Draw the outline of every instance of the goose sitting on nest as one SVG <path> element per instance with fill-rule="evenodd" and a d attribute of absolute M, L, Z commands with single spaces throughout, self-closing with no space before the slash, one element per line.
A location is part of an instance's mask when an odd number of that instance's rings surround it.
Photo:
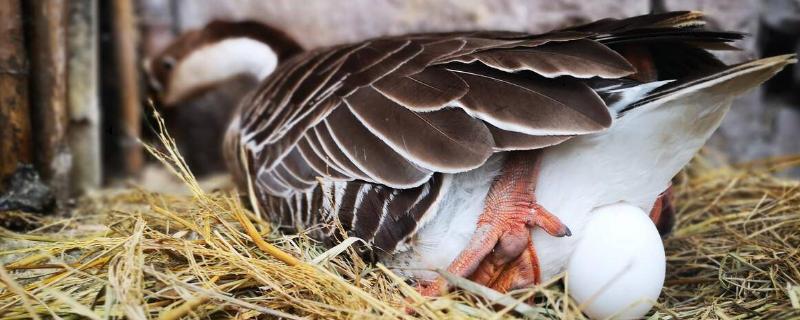
<path fill-rule="evenodd" d="M 153 80 L 172 101 L 236 75 L 248 74 L 261 80 L 260 85 L 244 98 L 228 128 L 224 149 L 230 170 L 243 186 L 250 184 L 262 210 L 279 225 L 308 232 L 329 245 L 349 236 L 361 238 L 370 245 L 370 256 L 420 281 L 423 293 L 436 295 L 447 283 L 430 270 L 442 269 L 501 291 L 530 286 L 564 272 L 594 213 L 621 204 L 642 212 L 659 212 L 659 196 L 720 124 L 735 97 L 759 85 L 796 59 L 792 56 L 779 56 L 728 66 L 718 60 L 706 50 L 728 50 L 740 34 L 705 30 L 700 12 L 671 12 L 618 20 L 608 19 L 539 35 L 511 32 L 453 32 L 393 36 L 288 55 L 284 47 L 297 47 L 287 35 L 270 27 L 233 28 L 219 22 L 177 41 L 152 61 Z M 616 232 L 625 232 L 627 223 L 620 222 Z M 602 254 L 615 260 L 613 250 Z"/>

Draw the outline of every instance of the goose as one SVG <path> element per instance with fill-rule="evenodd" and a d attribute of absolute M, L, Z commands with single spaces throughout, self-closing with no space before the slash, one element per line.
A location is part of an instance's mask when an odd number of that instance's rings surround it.
<path fill-rule="evenodd" d="M 216 175 L 224 175 L 226 168 L 221 147 L 225 131 L 235 109 L 228 106 L 235 106 L 247 92 L 253 90 L 260 80 L 256 71 L 241 68 L 249 68 L 250 63 L 242 63 L 247 57 L 234 61 L 205 56 L 202 51 L 186 61 L 194 71 L 196 76 L 177 74 L 174 78 L 180 81 L 173 82 L 172 69 L 176 61 L 183 60 L 195 49 L 210 43 L 225 40 L 229 40 L 211 52 L 223 52 L 229 48 L 237 48 L 252 42 L 247 39 L 258 39 L 255 48 L 260 48 L 262 43 L 269 40 L 277 52 L 277 58 L 282 60 L 302 51 L 301 47 L 292 41 L 282 32 L 254 22 L 242 22 L 232 23 L 217 21 L 207 25 L 203 31 L 197 30 L 189 31 L 181 35 L 180 45 L 173 46 L 154 63 L 152 59 L 145 59 L 143 66 L 147 76 L 149 93 L 154 94 L 153 100 L 160 102 L 156 105 L 160 114 L 165 118 L 167 126 L 186 162 L 192 169 L 193 174 L 201 179 Z M 220 69 L 203 67 L 207 59 L 216 60 L 220 63 L 237 62 L 228 66 L 240 74 L 230 77 L 215 77 L 204 72 L 215 72 Z M 249 58 L 270 61 L 272 52 L 253 55 Z M 244 36 L 239 41 L 235 39 L 227 39 L 227 34 L 236 34 Z"/>
<path fill-rule="evenodd" d="M 381 262 L 418 281 L 422 292 L 432 296 L 449 285 L 433 269 L 443 269 L 501 291 L 535 285 L 564 271 L 593 211 L 619 202 L 656 214 L 672 178 L 684 167 L 718 127 L 733 99 L 764 82 L 796 59 L 790 54 L 730 65 L 720 62 L 709 51 L 736 49 L 730 44 L 743 36 L 738 33 L 705 30 L 701 12 L 683 11 L 598 21 L 540 34 L 500 31 L 425 33 L 383 37 L 306 51 L 279 29 L 251 23 L 217 22 L 180 38 L 151 61 L 151 82 L 166 102 L 174 102 L 231 77 L 246 75 L 260 81 L 238 106 L 219 106 L 233 111 L 223 146 L 229 169 L 241 187 L 256 195 L 259 210 L 284 229 L 307 233 L 328 246 L 352 236 L 365 241 L 364 256 Z"/>

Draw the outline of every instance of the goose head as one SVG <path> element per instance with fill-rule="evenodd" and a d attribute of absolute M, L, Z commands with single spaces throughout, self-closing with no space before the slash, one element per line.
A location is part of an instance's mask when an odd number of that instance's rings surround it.
<path fill-rule="evenodd" d="M 213 21 L 203 28 L 184 33 L 158 54 L 145 62 L 149 85 L 159 101 L 167 106 L 177 105 L 199 94 L 213 90 L 226 81 L 240 77 L 252 78 L 256 84 L 270 75 L 281 62 L 302 51 L 302 47 L 284 32 L 260 23 L 250 21 L 240 22 Z"/>

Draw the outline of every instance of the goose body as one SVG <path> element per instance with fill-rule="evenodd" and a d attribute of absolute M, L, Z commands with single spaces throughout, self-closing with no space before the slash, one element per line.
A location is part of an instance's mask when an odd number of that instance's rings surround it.
<path fill-rule="evenodd" d="M 243 186 L 251 184 L 263 211 L 282 227 L 307 232 L 330 245 L 348 236 L 360 237 L 372 246 L 364 252 L 418 279 L 431 279 L 435 274 L 421 269 L 447 268 L 465 248 L 473 235 L 493 183 L 498 180 L 508 156 L 529 150 L 541 150 L 535 200 L 568 226 L 574 236 L 555 238 L 535 228 L 532 232 L 542 278 L 550 278 L 563 270 L 592 209 L 623 201 L 649 212 L 657 197 L 668 187 L 670 179 L 687 163 L 718 126 L 735 96 L 755 87 L 795 60 L 787 55 L 727 67 L 705 51 L 730 48 L 727 44 L 741 35 L 703 30 L 700 13 L 677 12 L 618 20 L 609 19 L 541 35 L 507 32 L 465 32 L 396 36 L 281 56 L 277 48 L 269 47 L 277 58 L 250 60 L 253 75 L 263 80 L 240 104 L 226 134 L 225 153 L 232 172 Z M 171 47 L 154 61 L 188 55 L 174 53 L 189 47 L 186 40 Z M 202 42 L 203 52 L 219 55 L 222 42 L 231 51 L 231 41 Z M 177 86 L 183 80 L 163 75 L 153 81 L 164 87 Z M 221 79 L 227 64 L 212 64 L 206 67 L 223 69 L 205 73 Z M 179 62 L 171 74 L 198 74 Z M 248 52 L 270 55 L 256 44 L 247 42 Z M 193 79 L 202 84 L 214 82 L 207 79 Z"/>

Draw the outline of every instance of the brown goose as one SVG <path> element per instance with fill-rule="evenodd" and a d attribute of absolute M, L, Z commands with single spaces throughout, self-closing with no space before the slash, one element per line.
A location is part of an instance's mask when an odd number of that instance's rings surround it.
<path fill-rule="evenodd" d="M 700 12 L 673 12 L 618 20 L 610 19 L 539 35 L 511 32 L 457 32 L 395 36 L 297 53 L 297 45 L 284 34 L 268 27 L 235 28 L 218 23 L 178 40 L 154 60 L 154 84 L 163 88 L 162 96 L 170 102 L 227 78 L 245 73 L 263 81 L 240 104 L 226 136 L 225 150 L 231 171 L 244 186 L 249 177 L 262 209 L 274 222 L 289 229 L 306 230 L 329 245 L 351 235 L 369 242 L 372 256 L 420 280 L 433 280 L 436 274 L 426 270 L 444 268 L 502 291 L 530 285 L 562 272 L 589 216 L 597 207 L 624 202 L 650 212 L 673 176 L 685 165 L 718 126 L 734 97 L 762 83 L 795 59 L 789 55 L 726 66 L 706 50 L 728 50 L 740 34 L 705 30 Z M 423 289 L 434 294 L 444 282 L 438 281 Z"/>

